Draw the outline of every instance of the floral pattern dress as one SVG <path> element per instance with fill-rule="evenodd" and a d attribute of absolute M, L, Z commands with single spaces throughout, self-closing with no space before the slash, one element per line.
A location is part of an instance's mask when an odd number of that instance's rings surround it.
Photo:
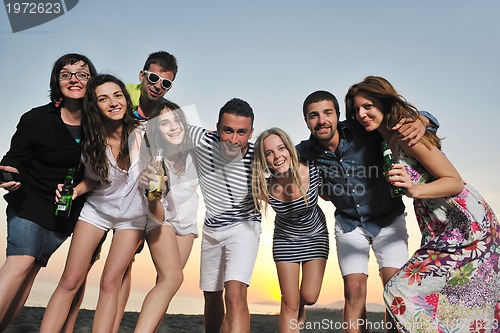
<path fill-rule="evenodd" d="M 400 332 L 440 332 L 444 333 L 473 332 L 500 332 L 500 272 L 499 268 L 500 246 L 500 225 L 490 206 L 472 186 L 465 184 L 463 191 L 456 196 L 433 199 L 414 199 L 415 214 L 422 234 L 421 247 L 387 284 L 384 291 L 384 300 Z M 435 179 L 414 159 L 408 157 L 400 151 L 400 160 L 410 175 L 413 183 L 428 183 Z"/>

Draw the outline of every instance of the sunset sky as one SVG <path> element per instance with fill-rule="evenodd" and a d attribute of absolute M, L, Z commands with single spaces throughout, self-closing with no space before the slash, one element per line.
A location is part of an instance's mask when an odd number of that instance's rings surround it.
<path fill-rule="evenodd" d="M 310 135 L 302 118 L 302 102 L 309 93 L 319 89 L 331 91 L 338 97 L 344 115 L 343 99 L 348 88 L 368 75 L 380 75 L 388 79 L 409 102 L 439 118 L 441 125 L 439 135 L 444 138 L 443 149 L 465 179 L 477 187 L 496 212 L 500 214 L 500 177 L 497 170 L 500 162 L 497 146 L 500 115 L 496 99 L 500 88 L 500 46 L 498 42 L 500 2 L 493 0 L 477 2 L 463 0 L 423 1 L 318 0 L 310 1 L 205 1 L 115 0 L 85 0 L 60 18 L 22 32 L 12 33 L 5 9 L 0 10 L 0 95 L 3 102 L 0 141 L 0 155 L 6 153 L 20 116 L 31 108 L 48 102 L 49 76 L 54 61 L 64 53 L 77 52 L 89 57 L 100 72 L 114 74 L 127 83 L 135 83 L 146 58 L 152 51 L 165 50 L 178 57 L 179 72 L 168 98 L 183 106 L 195 104 L 197 113 L 189 119 L 213 130 L 221 106 L 232 97 L 239 97 L 249 102 L 256 114 L 254 138 L 265 129 L 276 125 L 288 132 L 296 143 Z M 271 209 L 264 220 L 258 259 L 248 297 L 252 303 L 278 301 L 280 294 L 271 249 L 274 215 Z M 343 288 L 335 251 L 333 205 L 322 201 L 331 235 L 331 250 L 319 303 L 324 305 L 343 300 Z M 60 277 L 69 244 L 68 240 L 40 274 L 27 304 L 43 305 Z M 177 295 L 193 299 L 193 310 L 199 306 L 202 293 L 198 288 L 200 239 L 196 239 L 185 273 L 185 282 Z M 155 273 L 147 248 L 135 259 L 133 288 L 140 296 L 154 284 Z M 367 302 L 382 303 L 382 290 L 376 263 L 371 261 Z M 95 291 L 105 259 L 101 259 L 91 272 L 87 300 L 83 307 L 95 307 Z M 408 216 L 407 221 L 410 236 L 410 253 L 418 247 L 420 239 L 410 200 L 406 200 Z M 5 200 L 0 201 L 0 249 L 6 248 Z M 201 208 L 199 223 L 201 229 L 203 212 Z M 130 304 L 129 309 L 139 310 Z M 5 255 L 2 249 L 1 263 Z"/>

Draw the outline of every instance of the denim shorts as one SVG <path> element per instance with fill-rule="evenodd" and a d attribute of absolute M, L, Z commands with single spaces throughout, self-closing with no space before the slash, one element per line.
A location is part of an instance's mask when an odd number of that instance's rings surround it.
<path fill-rule="evenodd" d="M 39 266 L 43 267 L 47 266 L 48 261 L 51 256 L 67 238 L 67 236 L 57 232 L 48 230 L 41 226 L 29 220 L 17 216 L 13 209 L 9 208 L 7 211 L 7 245 L 6 256 L 15 256 L 24 255 L 34 257 L 35 261 Z"/>

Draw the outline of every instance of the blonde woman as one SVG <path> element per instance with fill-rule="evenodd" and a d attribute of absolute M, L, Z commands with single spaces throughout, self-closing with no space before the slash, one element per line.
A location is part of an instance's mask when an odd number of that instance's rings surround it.
<path fill-rule="evenodd" d="M 315 304 L 319 296 L 329 250 L 329 240 L 325 216 L 317 204 L 318 198 L 318 192 L 321 182 L 317 168 L 313 165 L 307 165 L 299 163 L 296 150 L 289 136 L 282 130 L 278 128 L 272 128 L 263 132 L 256 141 L 252 177 L 253 181 L 252 188 L 255 205 L 266 209 L 269 203 L 276 213 L 273 241 L 273 258 L 276 264 L 279 282 L 282 295 L 279 326 L 281 333 L 288 332 L 298 332 L 305 322 L 305 311 L 304 306 Z"/>

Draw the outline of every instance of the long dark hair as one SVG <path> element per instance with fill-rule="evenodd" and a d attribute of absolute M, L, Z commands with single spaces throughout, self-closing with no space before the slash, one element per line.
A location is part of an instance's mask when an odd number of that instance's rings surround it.
<path fill-rule="evenodd" d="M 185 173 L 187 157 L 191 150 L 192 146 L 189 139 L 188 130 L 188 124 L 187 119 L 182 109 L 177 104 L 167 100 L 164 100 L 154 108 L 147 123 L 145 138 L 144 142 L 147 143 L 149 149 L 142 150 L 147 152 L 145 158 L 151 158 L 151 154 L 155 154 L 158 148 L 162 148 L 166 159 L 173 162 L 173 166 L 176 171 L 181 174 Z M 184 133 L 184 137 L 179 145 L 173 145 L 167 141 L 159 130 L 160 122 L 160 115 L 165 112 L 173 112 L 183 126 Z"/>
<path fill-rule="evenodd" d="M 389 131 L 403 118 L 410 118 L 416 120 L 419 115 L 417 108 L 411 104 L 402 96 L 398 93 L 389 81 L 382 77 L 376 76 L 368 76 L 362 81 L 350 87 L 345 97 L 346 115 L 347 119 L 355 119 L 356 113 L 354 106 L 354 97 L 361 92 L 379 100 L 382 105 L 385 122 L 385 125 Z M 426 130 L 424 137 L 420 141 L 429 148 L 429 144 L 436 146 L 439 149 L 441 149 L 441 139 L 433 132 Z"/>
<path fill-rule="evenodd" d="M 108 176 L 109 166 L 109 162 L 106 154 L 107 144 L 107 133 L 103 116 L 97 104 L 96 88 L 105 83 L 111 82 L 117 84 L 122 91 L 126 100 L 127 109 L 122 120 L 122 128 L 120 148 L 118 159 L 126 157 L 129 155 L 128 139 L 131 132 L 137 127 L 138 123 L 132 116 L 131 112 L 132 108 L 132 103 L 129 95 L 123 82 L 112 75 L 106 74 L 102 74 L 91 78 L 87 84 L 87 89 L 84 98 L 84 110 L 82 118 L 83 137 L 82 144 L 84 157 L 90 159 L 93 168 L 102 183 L 109 184 Z"/>

